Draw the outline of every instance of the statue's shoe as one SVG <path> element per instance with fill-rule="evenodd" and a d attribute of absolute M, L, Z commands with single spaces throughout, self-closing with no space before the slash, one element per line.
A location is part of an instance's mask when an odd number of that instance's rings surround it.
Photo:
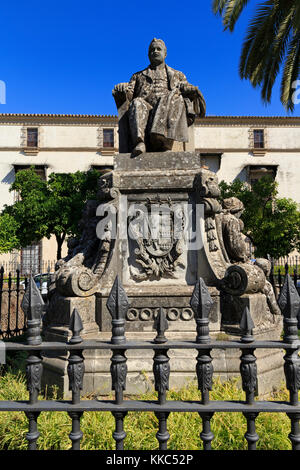
<path fill-rule="evenodd" d="M 134 156 L 134 157 L 139 155 L 145 152 L 146 152 L 146 147 L 144 143 L 143 142 L 139 142 L 141 143 L 138 143 L 135 147 L 132 152 L 132 156 Z"/>

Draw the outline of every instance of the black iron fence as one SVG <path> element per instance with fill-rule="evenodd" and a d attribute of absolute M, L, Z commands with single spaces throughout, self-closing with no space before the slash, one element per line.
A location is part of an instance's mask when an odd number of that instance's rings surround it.
<path fill-rule="evenodd" d="M 0 338 L 5 339 L 20 335 L 24 333 L 25 325 L 25 318 L 24 313 L 20 307 L 21 302 L 27 285 L 27 278 L 22 282 L 19 269 L 14 273 L 10 273 L 5 277 L 4 267 L 0 267 Z"/>
<path fill-rule="evenodd" d="M 275 293 L 278 296 L 281 290 L 285 276 L 288 273 L 292 278 L 295 286 L 300 293 L 300 257 L 296 256 L 292 256 L 288 257 L 281 258 L 277 260 L 271 260 L 271 264 L 270 281 L 273 286 Z"/>
<path fill-rule="evenodd" d="M 26 324 L 24 313 L 21 308 L 21 304 L 28 281 L 29 273 L 24 276 L 21 275 L 20 269 L 8 272 L 5 271 L 5 266 L 1 266 L 0 271 L 0 339 L 6 339 L 21 335 L 25 332 Z M 35 274 L 33 278 L 45 302 L 46 302 L 47 296 L 51 273 L 50 270 L 50 265 L 45 273 Z"/>
<path fill-rule="evenodd" d="M 45 274 L 49 272 L 47 271 L 54 272 L 55 268 L 56 260 L 41 260 L 37 263 L 29 261 L 26 265 L 23 265 L 19 262 L 14 260 L 6 261 L 1 260 L 0 263 L 1 268 L 3 268 L 5 278 L 8 277 L 9 273 L 15 274 L 19 270 L 21 277 L 26 277 L 30 272 L 34 275 L 39 273 L 43 273 Z M 37 268 L 38 265 L 38 270 Z"/>
<path fill-rule="evenodd" d="M 164 310 L 160 309 L 154 323 L 156 334 L 152 341 L 131 342 L 125 338 L 125 316 L 129 306 L 127 296 L 117 276 L 106 305 L 112 317 L 112 332 L 111 341 L 91 340 L 84 342 L 79 334 L 83 328 L 80 316 L 77 310 L 73 311 L 70 322 L 71 339 L 67 343 L 57 342 L 43 342 L 40 335 L 42 306 L 34 292 L 36 286 L 31 277 L 22 305 L 27 317 L 26 341 L 18 343 L 7 343 L 7 351 L 28 351 L 26 371 L 29 401 L 0 401 L 0 411 L 23 411 L 29 420 L 29 431 L 26 436 L 29 450 L 36 449 L 39 435 L 38 420 L 39 414 L 48 411 L 68 412 L 70 419 L 70 439 L 74 450 L 80 449 L 80 442 L 83 436 L 80 426 L 80 421 L 83 413 L 94 411 L 112 413 L 116 422 L 113 434 L 117 450 L 123 450 L 126 434 L 126 416 L 128 412 L 154 412 L 158 419 L 158 430 L 156 436 L 160 450 L 166 450 L 169 438 L 167 422 L 169 414 L 173 412 L 189 412 L 198 413 L 202 420 L 202 430 L 200 434 L 205 450 L 211 450 L 214 437 L 211 428 L 211 420 L 214 414 L 220 412 L 243 413 L 247 421 L 247 429 L 245 436 L 249 450 L 255 450 L 259 437 L 256 432 L 256 420 L 260 413 L 286 413 L 291 422 L 291 431 L 289 437 L 293 450 L 300 450 L 300 430 L 299 426 L 300 410 L 298 395 L 300 384 L 300 359 L 298 355 L 300 344 L 298 338 L 297 318 L 300 305 L 300 299 L 290 276 L 286 274 L 279 301 L 283 319 L 284 334 L 281 341 L 255 341 L 253 335 L 253 324 L 248 307 L 243 313 L 241 321 L 241 338 L 235 341 L 212 341 L 209 332 L 209 312 L 213 303 L 202 278 L 196 283 L 190 304 L 195 314 L 196 328 L 196 338 L 189 341 L 168 341 L 166 336 L 167 322 Z M 262 348 L 285 350 L 284 369 L 287 388 L 290 394 L 290 401 L 263 401 L 255 399 L 257 372 L 255 351 Z M 213 387 L 213 360 L 211 356 L 212 349 L 240 349 L 240 371 L 245 397 L 245 401 L 210 401 L 210 392 Z M 168 350 L 193 349 L 198 353 L 195 363 L 199 392 L 199 401 L 167 401 L 167 391 L 169 387 L 170 368 Z M 111 350 L 111 373 L 112 389 L 115 395 L 113 400 L 81 400 L 80 395 L 83 386 L 84 370 L 84 350 Z M 157 400 L 147 401 L 124 399 L 123 395 L 126 388 L 127 363 L 126 350 L 154 350 L 153 371 Z M 69 386 L 72 393 L 72 400 L 38 400 L 43 370 L 42 354 L 49 351 L 68 352 L 68 368 Z"/>

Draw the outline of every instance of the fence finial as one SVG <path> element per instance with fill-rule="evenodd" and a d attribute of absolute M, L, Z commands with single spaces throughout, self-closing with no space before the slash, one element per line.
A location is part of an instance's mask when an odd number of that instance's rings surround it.
<path fill-rule="evenodd" d="M 254 341 L 253 333 L 253 329 L 255 326 L 252 319 L 248 306 L 246 306 L 243 311 L 241 320 L 240 325 L 241 330 L 243 334 L 240 340 L 244 343 L 249 343 Z"/>
<path fill-rule="evenodd" d="M 191 307 L 194 312 L 197 325 L 197 334 L 196 343 L 208 343 L 212 340 L 209 335 L 209 321 L 208 316 L 211 309 L 214 303 L 211 297 L 207 287 L 203 279 L 199 277 L 199 279 L 196 283 L 190 302 Z"/>
<path fill-rule="evenodd" d="M 34 345 L 41 344 L 42 340 L 40 334 L 40 330 L 41 320 L 44 303 L 40 292 L 36 284 L 33 279 L 32 275 L 30 275 L 29 281 L 22 301 L 21 306 L 27 319 L 27 343 Z"/>
<path fill-rule="evenodd" d="M 165 312 L 161 306 L 158 313 L 154 321 L 153 328 L 157 331 L 157 335 L 154 340 L 155 343 L 163 343 L 167 342 L 167 339 L 164 334 L 165 332 L 168 328 L 168 323 Z"/>
<path fill-rule="evenodd" d="M 72 333 L 72 336 L 69 342 L 71 344 L 76 344 L 82 342 L 82 339 L 79 333 L 83 330 L 83 326 L 81 318 L 79 313 L 77 309 L 75 308 L 74 307 L 70 320 L 69 329 Z"/>
<path fill-rule="evenodd" d="M 129 307 L 129 302 L 125 291 L 120 280 L 119 276 L 117 275 L 109 295 L 106 305 L 111 315 L 112 319 L 112 334 L 111 343 L 118 344 L 126 342 L 125 333 L 125 316 Z"/>
<path fill-rule="evenodd" d="M 292 343 L 298 340 L 298 317 L 300 306 L 300 298 L 296 288 L 289 274 L 288 273 L 285 277 L 282 289 L 278 300 L 278 304 L 284 318 L 283 324 L 284 328 L 284 335 L 283 339 L 285 342 Z"/>

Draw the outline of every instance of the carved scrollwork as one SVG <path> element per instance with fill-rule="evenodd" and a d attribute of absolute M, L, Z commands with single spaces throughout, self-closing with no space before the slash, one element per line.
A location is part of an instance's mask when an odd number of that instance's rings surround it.
<path fill-rule="evenodd" d="M 88 296 L 97 291 L 99 281 L 107 267 L 110 257 L 113 241 L 113 226 L 112 221 L 108 221 L 101 234 L 101 239 L 97 234 L 98 225 L 105 216 L 96 216 L 99 203 L 103 204 L 103 212 L 105 213 L 106 204 L 110 201 L 110 204 L 114 205 L 114 198 L 118 198 L 119 194 L 118 190 L 112 187 L 112 174 L 108 173 L 99 178 L 98 187 L 98 200 L 91 200 L 86 203 L 79 225 L 82 233 L 80 239 L 72 239 L 68 241 L 68 245 L 69 251 L 67 257 L 61 260 L 57 264 L 57 268 L 53 282 L 59 293 L 65 296 Z"/>

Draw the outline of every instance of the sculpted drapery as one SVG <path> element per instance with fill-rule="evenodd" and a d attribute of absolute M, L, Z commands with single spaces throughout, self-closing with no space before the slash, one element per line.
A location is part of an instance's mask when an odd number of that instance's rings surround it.
<path fill-rule="evenodd" d="M 116 86 L 113 92 L 118 108 L 126 101 L 128 105 L 128 111 L 129 131 L 133 149 L 133 154 L 137 155 L 146 151 L 159 151 L 170 150 L 174 141 L 189 142 L 188 128 L 194 121 L 196 116 L 204 116 L 206 108 L 204 97 L 196 86 L 190 85 L 182 72 L 173 69 L 165 64 L 166 50 L 165 44 L 160 40 L 154 38 L 149 47 L 149 53 L 150 65 L 143 70 L 134 74 L 131 78 L 129 83 L 123 83 Z"/>

